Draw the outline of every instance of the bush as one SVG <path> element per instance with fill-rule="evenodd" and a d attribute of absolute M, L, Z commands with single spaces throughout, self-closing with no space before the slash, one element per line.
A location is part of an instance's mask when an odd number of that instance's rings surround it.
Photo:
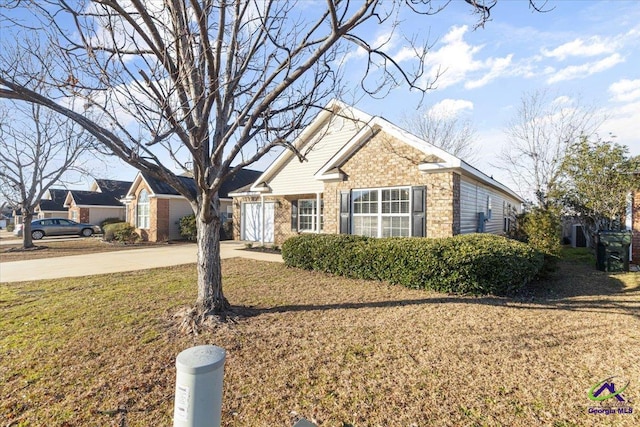
<path fill-rule="evenodd" d="M 107 218 L 100 222 L 100 226 L 104 231 L 105 226 L 109 224 L 122 223 L 123 221 L 122 219 L 115 217 L 110 217 L 112 218 Z"/>
<path fill-rule="evenodd" d="M 180 218 L 179 223 L 180 235 L 185 239 L 191 241 L 197 241 L 197 228 L 194 214 L 191 214 Z M 228 221 L 220 225 L 220 240 L 233 240 L 233 221 Z"/>
<path fill-rule="evenodd" d="M 103 229 L 103 240 L 111 242 L 111 241 L 115 241 L 123 243 L 135 243 L 140 240 L 140 236 L 135 232 L 135 228 L 126 222 L 119 222 L 105 225 Z"/>
<path fill-rule="evenodd" d="M 9 232 L 13 232 L 15 228 L 15 225 L 13 224 L 8 224 L 6 228 L 7 231 Z"/>
<path fill-rule="evenodd" d="M 461 235 L 443 239 L 409 238 L 389 238 L 379 239 L 348 235 L 326 235 L 307 234 L 289 238 L 282 246 L 282 255 L 286 265 L 311 270 L 315 270 L 353 278 L 381 280 L 415 289 L 431 289 L 435 291 L 468 294 L 487 294 L 504 295 L 519 290 L 536 276 L 543 266 L 543 255 L 526 244 L 498 236 L 485 234 Z"/>
<path fill-rule="evenodd" d="M 556 211 L 550 208 L 542 208 L 536 207 L 532 211 L 519 215 L 517 219 L 517 235 L 512 237 L 529 244 L 534 249 L 544 254 L 544 267 L 541 272 L 543 277 L 556 270 L 558 261 L 561 254 L 562 228 L 560 216 Z"/>
<path fill-rule="evenodd" d="M 197 241 L 197 230 L 195 218 L 195 214 L 191 214 L 180 218 L 179 223 L 180 235 L 185 239 L 191 241 Z"/>

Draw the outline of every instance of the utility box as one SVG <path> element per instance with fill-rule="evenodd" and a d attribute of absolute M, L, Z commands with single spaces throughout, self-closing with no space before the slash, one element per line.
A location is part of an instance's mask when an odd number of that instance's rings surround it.
<path fill-rule="evenodd" d="M 616 272 L 629 271 L 629 256 L 632 232 L 624 231 L 601 231 L 597 233 L 596 254 L 596 269 L 608 272 Z"/>

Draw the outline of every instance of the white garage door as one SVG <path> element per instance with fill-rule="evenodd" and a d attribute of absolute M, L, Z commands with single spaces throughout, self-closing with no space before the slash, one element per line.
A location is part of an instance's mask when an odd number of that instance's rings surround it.
<path fill-rule="evenodd" d="M 261 203 L 242 203 L 241 222 L 242 226 L 241 231 L 241 239 L 243 240 L 259 242 L 262 238 L 262 226 L 263 224 L 261 212 L 262 213 Z M 264 227 L 265 227 L 264 238 L 264 243 L 272 243 L 274 238 L 274 203 L 265 203 L 264 210 L 265 214 Z"/>

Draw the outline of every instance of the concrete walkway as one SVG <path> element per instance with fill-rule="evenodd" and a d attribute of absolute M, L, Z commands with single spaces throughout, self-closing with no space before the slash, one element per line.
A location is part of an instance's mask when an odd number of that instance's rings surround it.
<path fill-rule="evenodd" d="M 0 282 L 11 282 L 73 277 L 138 270 L 192 263 L 196 262 L 197 249 L 195 244 L 159 246 L 151 248 L 105 252 L 71 256 L 0 263 Z M 263 261 L 282 262 L 282 255 L 243 250 L 245 244 L 235 241 L 223 241 L 221 245 L 221 259 L 240 257 Z"/>

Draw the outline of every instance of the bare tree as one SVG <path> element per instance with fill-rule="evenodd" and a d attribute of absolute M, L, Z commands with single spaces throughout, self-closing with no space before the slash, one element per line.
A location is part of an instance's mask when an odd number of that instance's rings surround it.
<path fill-rule="evenodd" d="M 442 149 L 447 152 L 468 162 L 472 162 L 478 159 L 478 147 L 474 145 L 476 138 L 476 131 L 471 122 L 463 119 L 454 114 L 439 114 L 435 111 L 427 110 L 428 111 L 402 116 L 402 125 L 410 132 L 421 138 L 425 141 Z"/>
<path fill-rule="evenodd" d="M 4 100 L 0 106 L 0 193 L 11 205 L 20 207 L 23 215 L 23 248 L 33 247 L 31 225 L 35 209 L 40 202 L 45 192 L 54 184 L 63 184 L 71 171 L 79 171 L 82 165 L 81 157 L 91 146 L 89 136 L 83 129 L 66 118 L 38 104 L 28 104 Z"/>
<path fill-rule="evenodd" d="M 74 120 L 92 134 L 107 150 L 141 171 L 166 182 L 190 201 L 196 217 L 198 240 L 198 294 L 195 310 L 198 319 L 230 308 L 222 289 L 219 247 L 220 218 L 218 192 L 224 181 L 277 147 L 293 148 L 295 137 L 341 88 L 342 59 L 353 48 L 361 49 L 368 60 L 362 70 L 361 88 L 369 94 L 384 94 L 384 90 L 402 83 L 423 91 L 430 88 L 429 82 L 418 88 L 429 41 L 417 44 L 415 36 L 405 38 L 415 51 L 417 68 L 413 72 L 399 66 L 389 51 L 390 42 L 377 45 L 368 41 L 373 29 L 383 26 L 399 31 L 399 12 L 435 15 L 447 4 L 433 6 L 430 1 L 406 0 L 393 1 L 367 0 L 360 2 L 330 0 L 312 4 L 292 1 L 172 0 L 104 0 L 69 2 L 61 0 L 4 1 L 6 7 L 0 12 L 4 25 L 4 53 L 0 53 L 0 97 L 15 98 L 43 105 Z M 43 40 L 52 43 L 58 51 L 56 66 L 48 69 L 47 84 L 58 94 L 46 96 L 27 87 L 33 73 L 29 66 L 40 62 L 37 53 Z M 192 171 L 198 191 L 187 188 L 158 155 L 160 147 L 177 163 Z M 487 21 L 496 0 L 466 0 L 473 11 L 479 12 L 479 23 Z M 84 110 L 69 108 L 68 99 L 83 99 Z M 9 34 L 20 40 L 9 47 Z M 24 32 L 37 35 L 28 39 Z M 21 9 L 18 15 L 12 6 Z"/>
<path fill-rule="evenodd" d="M 518 186 L 522 194 L 533 194 L 537 205 L 546 206 L 548 193 L 558 184 L 560 176 L 560 168 L 569 146 L 583 137 L 589 138 L 595 134 L 605 119 L 593 106 L 587 106 L 578 101 L 562 96 L 553 99 L 547 91 L 537 91 L 523 95 L 515 115 L 506 128 L 507 142 L 498 158 L 500 163 L 493 165 L 507 172 Z"/>

